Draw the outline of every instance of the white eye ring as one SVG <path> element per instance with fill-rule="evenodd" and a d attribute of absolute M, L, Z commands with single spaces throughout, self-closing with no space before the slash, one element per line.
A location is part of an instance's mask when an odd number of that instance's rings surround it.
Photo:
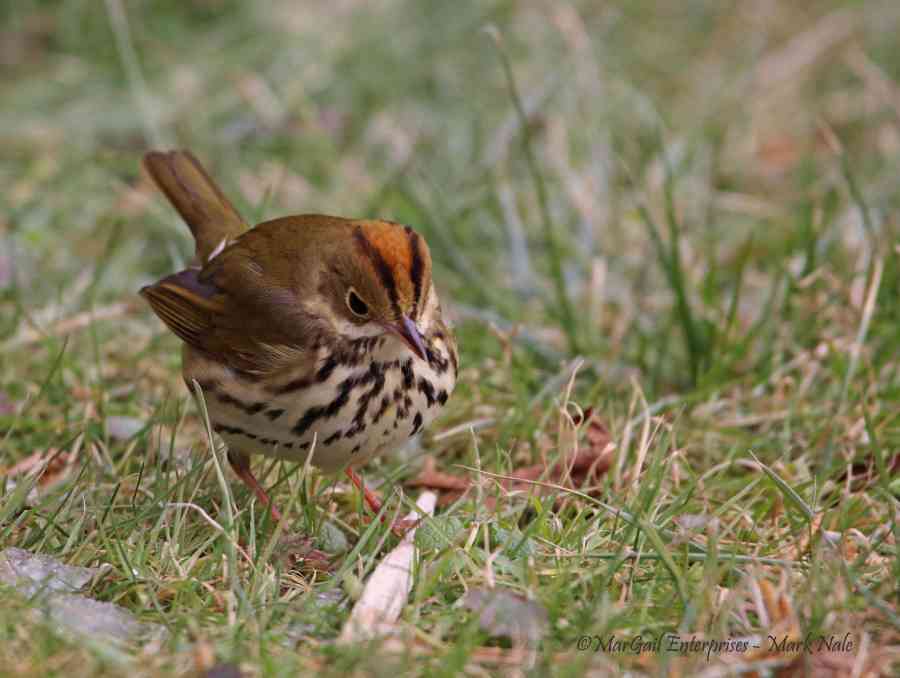
<path fill-rule="evenodd" d="M 367 318 L 369 314 L 369 309 L 367 304 L 362 299 L 355 289 L 351 287 L 347 292 L 346 299 L 346 304 L 349 310 L 356 316 L 362 318 Z"/>

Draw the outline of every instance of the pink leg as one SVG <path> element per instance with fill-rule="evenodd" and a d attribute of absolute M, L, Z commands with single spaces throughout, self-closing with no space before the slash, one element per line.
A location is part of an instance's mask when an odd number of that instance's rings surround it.
<path fill-rule="evenodd" d="M 360 475 L 355 472 L 352 468 L 347 467 L 345 473 L 357 489 L 363 493 L 365 502 L 371 511 L 377 515 L 381 510 L 383 505 L 381 501 L 375 493 L 366 487 Z M 409 520 L 401 519 L 393 522 L 391 529 L 399 536 L 403 536 L 405 532 L 418 524 L 420 520 Z"/>
<path fill-rule="evenodd" d="M 280 522 L 282 514 L 271 500 L 265 490 L 260 484 L 253 474 L 251 470 L 248 457 L 246 455 L 229 450 L 228 455 L 228 459 L 232 468 L 236 474 L 254 493 L 260 502 L 269 509 L 272 517 L 276 522 Z"/>

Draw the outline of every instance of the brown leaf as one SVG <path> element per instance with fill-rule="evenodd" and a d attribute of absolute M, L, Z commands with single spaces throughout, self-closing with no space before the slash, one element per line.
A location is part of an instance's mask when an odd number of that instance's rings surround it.
<path fill-rule="evenodd" d="M 314 569 L 324 571 L 331 571 L 333 566 L 328 555 L 315 548 L 313 540 L 308 535 L 298 534 L 290 534 L 282 536 L 275 548 L 275 556 L 280 559 L 286 568 L 295 570 Z"/>
<path fill-rule="evenodd" d="M 764 610 L 757 609 L 757 613 L 760 618 L 767 617 L 769 622 L 768 628 L 763 631 L 763 637 L 767 640 L 770 636 L 779 642 L 784 641 L 789 644 L 802 641 L 802 633 L 798 618 L 795 612 L 790 598 L 787 592 L 783 590 L 777 590 L 767 579 L 760 579 L 756 581 Z M 770 642 L 764 642 L 759 649 L 752 650 L 746 657 L 752 661 L 771 659 L 784 659 L 786 655 L 774 648 Z M 793 675 L 793 671 L 799 666 L 795 660 L 778 671 L 783 676 Z M 802 662 L 802 656 L 798 655 L 797 660 Z"/>
<path fill-rule="evenodd" d="M 73 460 L 71 453 L 67 452 L 60 452 L 55 448 L 48 448 L 47 450 L 35 452 L 6 469 L 0 468 L 0 476 L 14 477 L 26 474 L 37 468 L 49 458 L 49 462 L 42 472 L 38 482 L 39 487 L 46 489 L 60 481 L 66 476 Z"/>
<path fill-rule="evenodd" d="M 244 675 L 236 664 L 221 663 L 212 667 L 203 674 L 205 678 L 240 678 Z"/>
<path fill-rule="evenodd" d="M 436 470 L 436 462 L 433 456 L 426 456 L 422 471 L 416 477 L 406 483 L 409 487 L 421 487 L 438 490 L 453 490 L 461 492 L 466 490 L 470 484 L 467 480 L 451 474 Z"/>
<path fill-rule="evenodd" d="M 838 481 L 838 486 L 844 486 L 849 482 L 850 492 L 863 492 L 877 481 L 878 468 L 873 454 L 869 454 L 863 461 L 852 464 L 849 469 L 842 474 Z M 900 453 L 896 453 L 887 463 L 885 470 L 890 478 L 900 473 Z"/>
<path fill-rule="evenodd" d="M 37 451 L 17 462 L 12 466 L 6 469 L 0 469 L 0 476 L 5 476 L 14 477 L 26 473 L 40 464 L 43 458 L 43 452 Z"/>
<path fill-rule="evenodd" d="M 583 410 L 580 414 L 576 412 L 572 417 L 573 422 L 577 428 L 579 426 L 585 421 L 591 420 L 593 412 L 593 407 L 589 406 Z"/>
<path fill-rule="evenodd" d="M 781 174 L 790 170 L 799 160 L 801 152 L 801 146 L 798 140 L 788 134 L 773 134 L 763 140 L 758 144 L 757 155 L 761 165 L 767 173 Z"/>
<path fill-rule="evenodd" d="M 593 415 L 585 418 L 585 446 L 574 457 L 556 462 L 548 469 L 545 462 L 522 467 L 512 471 L 509 478 L 498 479 L 499 484 L 508 491 L 529 491 L 544 494 L 550 492 L 551 488 L 534 485 L 533 481 L 543 480 L 572 489 L 596 485 L 612 465 L 614 448 L 608 428 Z M 413 487 L 425 487 L 439 492 L 438 506 L 443 507 L 456 501 L 471 485 L 471 479 L 436 470 L 435 458 L 427 457 L 422 471 L 406 484 Z M 484 503 L 488 509 L 492 508 L 496 500 L 494 496 L 485 496 Z M 586 414 L 590 415 L 591 411 L 587 409 Z"/>
<path fill-rule="evenodd" d="M 598 417 L 593 416 L 593 410 L 589 407 L 585 412 L 584 423 L 586 448 L 579 451 L 573 458 L 555 463 L 551 469 L 549 476 L 550 481 L 578 487 L 583 485 L 587 482 L 596 483 L 611 467 L 613 447 L 611 437 L 607 428 Z M 536 465 L 511 473 L 516 477 L 529 480 L 536 480 L 543 472 L 543 465 Z M 568 478 L 572 483 L 563 483 Z"/>

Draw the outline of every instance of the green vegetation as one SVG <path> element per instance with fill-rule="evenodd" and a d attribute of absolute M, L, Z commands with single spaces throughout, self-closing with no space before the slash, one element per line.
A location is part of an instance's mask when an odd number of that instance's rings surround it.
<path fill-rule="evenodd" d="M 112 565 L 87 593 L 168 629 L 158 644 L 89 642 L 59 631 L 26 608 L 40 606 L 6 588 L 0 594 L 0 675 L 192 675 L 218 663 L 239 665 L 248 675 L 451 675 L 616 673 L 692 675 L 753 665 L 776 676 L 803 667 L 812 675 L 891 675 L 900 661 L 900 223 L 900 4 L 890 0 L 783 2 L 423 2 L 175 0 L 4 0 L 0 7 L 0 550 L 15 546 L 81 566 Z M 136 296 L 139 287 L 183 266 L 192 254 L 188 231 L 139 170 L 142 152 L 157 147 L 191 147 L 250 221 L 304 211 L 389 218 L 414 225 L 431 243 L 438 287 L 460 340 L 461 382 L 442 417 L 415 448 L 370 464 L 364 477 L 389 499 L 388 513 L 405 510 L 426 453 L 440 471 L 473 481 L 472 489 L 421 528 L 413 590 L 394 639 L 346 645 L 335 642 L 361 584 L 398 540 L 380 523 L 367 523 L 360 496 L 344 480 L 304 473 L 295 464 L 255 464 L 289 519 L 279 532 L 226 467 L 223 481 L 197 406 L 181 383 L 179 344 Z M 536 649 L 485 629 L 461 602 L 467 590 L 486 587 L 518 592 L 547 610 L 547 631 Z M 578 651 L 578 637 L 654 638 L 669 632 L 706 639 L 762 638 L 762 649 L 741 654 Z M 609 457 L 610 467 L 598 483 L 574 488 L 545 474 L 537 481 L 559 486 L 542 494 L 504 490 L 496 476 L 571 458 L 575 450 Z M 842 636 L 852 633 L 853 650 L 818 653 L 770 652 L 766 637 Z M 333 572 L 318 571 L 301 558 L 304 533 L 335 554 Z M 19 470 L 29 461 L 48 464 L 41 482 Z"/>

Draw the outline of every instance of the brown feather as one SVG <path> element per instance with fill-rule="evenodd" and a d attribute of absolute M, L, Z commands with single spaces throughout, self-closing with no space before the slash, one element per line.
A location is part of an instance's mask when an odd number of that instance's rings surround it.
<path fill-rule="evenodd" d="M 196 279 L 197 271 L 192 268 L 162 279 L 154 284 L 143 288 L 140 293 L 149 303 L 154 311 L 173 332 L 185 342 L 202 349 L 206 336 L 212 331 L 214 315 L 222 312 L 221 303 L 216 303 L 209 294 L 205 297 L 189 282 L 191 278 Z"/>
<path fill-rule="evenodd" d="M 247 226 L 233 205 L 224 195 L 196 158 L 188 151 L 154 152 L 146 153 L 142 163 L 158 187 L 166 196 L 188 225 L 196 242 L 196 255 L 200 263 L 205 263 L 210 255 L 223 240 L 233 240 L 246 230 Z"/>

